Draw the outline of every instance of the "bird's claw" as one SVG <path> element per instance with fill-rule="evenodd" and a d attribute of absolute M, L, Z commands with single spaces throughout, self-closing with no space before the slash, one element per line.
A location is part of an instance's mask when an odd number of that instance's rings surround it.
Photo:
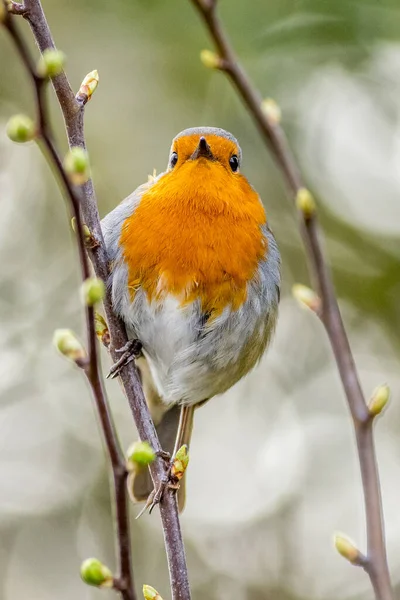
<path fill-rule="evenodd" d="M 136 339 L 132 339 L 127 342 L 122 348 L 115 350 L 116 353 L 120 353 L 122 354 L 119 360 L 115 362 L 108 373 L 107 378 L 116 378 L 120 373 L 123 368 L 132 361 L 138 358 L 142 355 L 142 345 L 140 341 Z"/>
<path fill-rule="evenodd" d="M 169 482 L 169 474 L 167 473 L 163 478 L 156 489 L 153 490 L 152 494 L 150 494 L 151 498 L 149 505 L 149 514 L 151 514 L 156 505 L 161 502 L 165 491 L 168 486 Z"/>
<path fill-rule="evenodd" d="M 156 456 L 157 456 L 161 458 L 166 462 L 168 463 L 168 466 L 170 466 L 171 458 L 171 454 L 168 452 L 163 450 L 159 450 L 155 452 Z"/>
<path fill-rule="evenodd" d="M 161 450 L 156 453 L 159 456 L 168 461 L 168 467 L 161 481 L 156 488 L 154 488 L 148 497 L 144 507 L 137 516 L 136 519 L 140 518 L 148 509 L 150 514 L 151 514 L 156 505 L 161 503 L 163 497 L 166 489 L 169 489 L 175 493 L 180 487 L 179 481 L 172 473 L 173 460 L 171 460 L 170 454 Z"/>

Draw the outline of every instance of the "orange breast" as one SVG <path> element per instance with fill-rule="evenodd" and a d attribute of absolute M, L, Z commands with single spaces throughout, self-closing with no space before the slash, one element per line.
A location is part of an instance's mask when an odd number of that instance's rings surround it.
<path fill-rule="evenodd" d="M 266 222 L 264 209 L 257 195 L 243 176 L 239 174 L 233 176 L 219 163 L 201 159 L 196 161 L 188 161 L 177 170 L 165 174 L 144 194 L 138 207 L 123 225 L 120 241 L 124 258 L 128 266 L 130 291 L 133 298 L 137 289 L 142 286 L 150 300 L 159 299 L 171 294 L 178 298 L 182 305 L 200 299 L 203 311 L 215 317 L 229 304 L 234 311 L 246 300 L 246 283 L 255 276 L 258 264 L 267 252 L 267 242 L 263 237 L 259 227 Z"/>

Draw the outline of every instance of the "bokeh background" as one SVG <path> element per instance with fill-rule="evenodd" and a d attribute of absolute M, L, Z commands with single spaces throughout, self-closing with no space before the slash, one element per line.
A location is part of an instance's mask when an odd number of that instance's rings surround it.
<path fill-rule="evenodd" d="M 261 142 L 254 125 L 222 74 L 208 71 L 199 62 L 200 49 L 212 47 L 189 1 L 133 0 L 43 1 L 57 44 L 68 55 L 68 74 L 75 90 L 86 73 L 97 67 L 101 84 L 86 112 L 86 133 L 102 216 L 152 172 L 165 169 L 171 137 L 184 128 L 199 125 L 221 126 L 233 132 L 242 144 L 245 172 L 262 197 L 283 255 L 283 290 L 280 321 L 272 349 L 256 370 L 227 394 L 208 403 L 197 415 L 188 480 L 188 503 L 182 519 L 194 600 L 320 600 L 373 598 L 366 574 L 337 556 L 331 544 L 334 530 L 346 531 L 363 549 L 365 542 L 362 492 L 351 422 L 325 333 L 314 315 L 298 307 L 289 293 L 294 282 L 309 282 L 295 215 L 280 174 Z M 398 599 L 400 595 L 400 335 L 400 10 L 397 0 L 268 0 L 221 0 L 221 14 L 243 63 L 263 95 L 275 98 L 283 109 L 283 122 L 307 183 L 317 197 L 337 291 L 366 394 L 383 381 L 391 383 L 393 402 L 376 429 L 390 564 Z M 114 567 L 113 535 L 107 465 L 90 395 L 81 373 L 57 356 L 50 341 L 56 327 L 83 329 L 76 252 L 64 204 L 49 169 L 35 144 L 16 146 L 4 136 L 4 123 L 15 112 L 33 113 L 32 94 L 24 72 L 4 32 L 0 30 L 0 318 L 0 599 L 58 600 L 112 598 L 114 594 L 86 588 L 79 579 L 79 562 L 92 554 Z M 158 511 L 132 523 L 134 570 L 137 588 L 148 582 L 169 599 L 168 579 Z M 109 396 L 124 448 L 136 437 L 130 414 L 117 382 L 109 383 Z M 53 116 L 60 146 L 67 149 L 58 107 L 53 101 Z M 30 40 L 27 24 L 19 22 Z"/>

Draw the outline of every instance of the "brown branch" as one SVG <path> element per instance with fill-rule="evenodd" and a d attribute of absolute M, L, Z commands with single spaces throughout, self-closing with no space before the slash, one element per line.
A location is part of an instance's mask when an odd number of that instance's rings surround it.
<path fill-rule="evenodd" d="M 190 593 L 185 554 L 179 520 L 176 498 L 173 493 L 166 492 L 160 504 L 160 511 L 168 562 L 173 600 L 190 600 Z M 135 365 L 132 361 L 123 370 L 120 375 L 126 396 L 133 415 L 140 439 L 148 441 L 156 452 L 160 452 L 161 448 L 143 393 L 142 388 Z M 90 254 L 94 270 L 97 276 L 107 282 L 109 274 L 108 258 L 102 234 L 96 199 L 92 181 L 90 180 L 80 187 L 80 209 L 85 223 L 88 227 L 95 242 Z M 85 148 L 84 125 L 84 103 L 75 97 L 66 75 L 63 71 L 62 73 L 51 80 L 64 117 L 69 146 L 77 146 Z M 40 0 L 25 0 L 24 4 L 26 11 L 23 16 L 29 23 L 39 49 L 43 53 L 47 48 L 56 48 L 41 5 Z M 104 306 L 111 338 L 110 351 L 115 363 L 119 357 L 115 350 L 123 347 L 128 340 L 124 324 L 113 312 L 110 294 L 108 290 L 104 302 Z M 165 476 L 165 463 L 160 456 L 149 466 L 154 485 L 158 486 Z M 128 562 L 120 557 L 121 567 Z M 121 488 L 116 486 L 116 493 Z M 77 224 L 81 221 L 77 217 Z"/>
<path fill-rule="evenodd" d="M 301 227 L 311 271 L 322 301 L 321 312 L 321 319 L 328 334 L 349 406 L 354 426 L 363 486 L 368 540 L 366 562 L 363 566 L 369 575 L 377 600 L 393 600 L 393 595 L 387 562 L 379 478 L 373 436 L 373 419 L 368 409 L 360 383 L 352 354 L 339 309 L 331 277 L 320 236 L 320 230 L 315 211 L 311 215 L 299 210 Z M 218 51 L 220 60 L 218 68 L 227 74 L 251 115 L 268 147 L 272 151 L 278 165 L 282 171 L 291 192 L 295 198 L 304 185 L 282 129 L 276 121 L 268 118 L 261 105 L 261 97 L 240 65 L 216 11 L 216 0 L 191 0 L 198 11 Z"/>
<path fill-rule="evenodd" d="M 86 305 L 86 320 L 88 340 L 88 359 L 82 365 L 92 390 L 100 420 L 113 472 L 116 509 L 120 575 L 115 580 L 115 587 L 120 591 L 123 600 L 136 600 L 133 584 L 133 577 L 131 563 L 131 549 L 128 505 L 126 487 L 127 472 L 124 456 L 121 450 L 114 427 L 112 417 L 104 391 L 104 386 L 99 367 L 96 336 L 94 324 L 94 308 Z M 77 192 L 71 184 L 66 174 L 52 138 L 45 96 L 46 80 L 36 74 L 35 66 L 24 41 L 11 17 L 4 23 L 29 73 L 35 88 L 38 126 L 37 137 L 47 152 L 49 158 L 62 182 L 67 197 L 69 201 L 71 211 L 76 220 L 76 229 L 82 277 L 85 281 L 90 275 L 89 262 L 85 247 L 80 210 L 80 200 Z"/>

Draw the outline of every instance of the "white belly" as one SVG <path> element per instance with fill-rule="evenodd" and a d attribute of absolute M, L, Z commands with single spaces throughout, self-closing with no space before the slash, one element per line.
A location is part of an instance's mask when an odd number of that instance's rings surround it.
<path fill-rule="evenodd" d="M 225 391 L 233 385 L 253 367 L 262 355 L 271 337 L 275 324 L 277 308 L 277 298 L 270 302 L 262 302 L 250 291 L 248 299 L 240 309 L 234 312 L 229 307 L 218 317 L 210 322 L 203 322 L 199 302 L 181 308 L 177 299 L 168 295 L 161 304 L 150 303 L 143 291 L 138 291 L 134 300 L 122 318 L 131 325 L 136 337 L 141 340 L 157 390 L 163 400 L 167 403 L 195 404 Z"/>

